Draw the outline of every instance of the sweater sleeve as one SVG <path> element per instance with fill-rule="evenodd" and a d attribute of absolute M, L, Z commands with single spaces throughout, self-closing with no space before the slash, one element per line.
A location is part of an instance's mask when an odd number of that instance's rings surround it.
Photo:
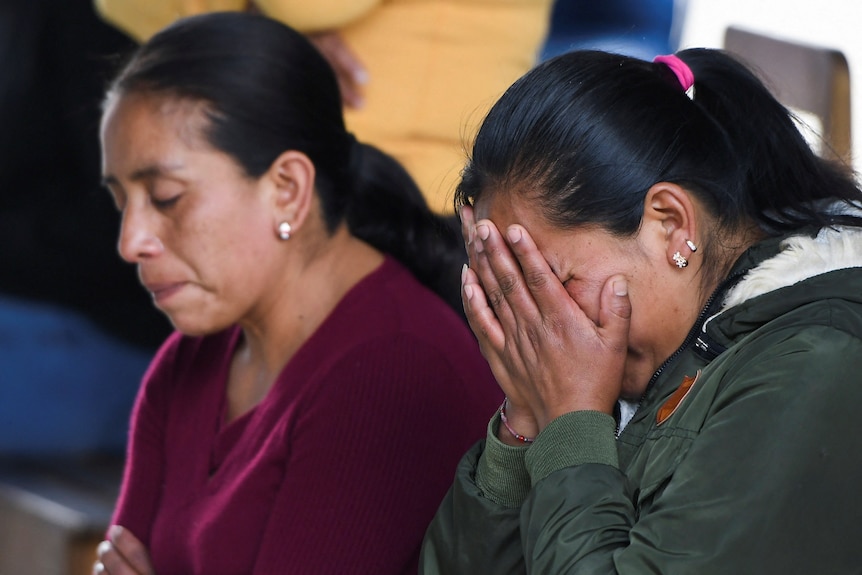
<path fill-rule="evenodd" d="M 319 382 L 290 435 L 290 453 L 284 480 L 273 506 L 253 573 L 281 573 L 285 568 L 298 573 L 354 573 L 384 574 L 415 573 L 421 538 L 449 484 L 461 453 L 481 437 L 482 421 L 498 398 L 495 386 L 486 372 L 466 373 L 455 368 L 441 352 L 409 336 L 387 336 L 357 347 L 336 361 Z M 488 393 L 465 393 L 465 386 L 484 386 Z M 469 396 L 482 397 L 487 401 L 468 400 Z M 486 381 L 470 381 L 482 375 Z"/>
<path fill-rule="evenodd" d="M 477 444 L 464 456 L 458 466 L 454 483 L 443 501 L 426 533 L 420 559 L 420 573 L 427 575 L 493 573 L 497 575 L 524 573 L 523 553 L 520 542 L 520 506 L 530 489 L 530 479 L 523 460 L 529 448 L 504 445 L 497 437 L 500 421 L 499 412 L 489 422 L 485 441 Z"/>
<path fill-rule="evenodd" d="M 489 423 L 485 444 L 472 449 L 461 462 L 455 484 L 443 503 L 427 533 L 422 552 L 421 569 L 426 575 L 489 572 L 500 574 L 524 572 L 520 516 L 521 506 L 529 495 L 532 485 L 554 470 L 589 461 L 599 461 L 616 465 L 617 457 L 613 436 L 614 423 L 611 417 L 595 412 L 579 412 L 566 415 L 553 422 L 537 438 L 531 447 L 514 447 L 503 444 L 497 437 L 500 421 L 498 412 Z M 594 442 L 591 432 L 597 432 L 605 441 Z"/>
<path fill-rule="evenodd" d="M 167 392 L 175 364 L 180 334 L 175 332 L 165 343 L 156 355 L 144 377 L 131 417 L 131 430 L 122 485 L 111 524 L 121 525 L 128 529 L 149 548 L 151 531 L 160 499 L 164 473 L 165 454 L 164 447 L 164 432 L 168 401 Z"/>

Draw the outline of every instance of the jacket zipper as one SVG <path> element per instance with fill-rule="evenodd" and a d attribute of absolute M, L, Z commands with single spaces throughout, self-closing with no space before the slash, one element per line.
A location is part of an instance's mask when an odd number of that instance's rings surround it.
<path fill-rule="evenodd" d="M 708 316 L 710 309 L 717 298 L 748 271 L 747 269 L 738 271 L 725 279 L 713 292 L 708 299 L 680 347 L 659 366 L 650 379 L 644 392 L 641 396 L 638 402 L 635 413 L 639 412 L 647 396 L 664 370 L 680 355 L 687 349 L 696 338 L 702 328 L 704 322 Z M 620 421 L 617 420 L 615 432 L 615 437 L 618 439 L 622 431 L 620 428 Z"/>

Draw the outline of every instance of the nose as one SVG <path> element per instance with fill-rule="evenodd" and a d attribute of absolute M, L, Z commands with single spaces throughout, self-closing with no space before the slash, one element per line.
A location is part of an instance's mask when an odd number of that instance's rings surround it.
<path fill-rule="evenodd" d="M 120 233 L 118 243 L 118 250 L 121 257 L 129 263 L 139 263 L 144 260 L 149 259 L 160 254 L 164 249 L 157 232 L 157 227 L 153 221 L 152 216 L 148 215 L 144 209 L 127 205 L 122 214 Z"/>

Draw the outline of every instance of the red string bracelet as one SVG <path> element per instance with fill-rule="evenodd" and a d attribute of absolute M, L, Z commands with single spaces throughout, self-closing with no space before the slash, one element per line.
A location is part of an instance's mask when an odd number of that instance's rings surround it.
<path fill-rule="evenodd" d="M 500 416 L 501 421 L 505 427 L 514 438 L 520 442 L 528 444 L 534 442 L 534 438 L 530 438 L 525 436 L 518 433 L 509 425 L 508 420 L 506 416 L 505 410 L 507 403 L 507 397 L 501 405 L 499 410 Z"/>

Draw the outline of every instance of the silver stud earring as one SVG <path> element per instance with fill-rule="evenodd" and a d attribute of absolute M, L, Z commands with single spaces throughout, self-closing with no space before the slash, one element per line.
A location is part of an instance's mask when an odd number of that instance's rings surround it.
<path fill-rule="evenodd" d="M 678 250 L 672 257 L 678 268 L 685 268 L 688 264 L 687 260 Z"/>
<path fill-rule="evenodd" d="M 278 237 L 282 240 L 289 240 L 290 236 L 292 230 L 291 225 L 286 221 L 282 221 L 278 226 Z"/>
<path fill-rule="evenodd" d="M 692 252 L 696 252 L 697 248 L 696 244 L 692 241 L 690 239 L 686 239 L 685 242 L 686 244 Z"/>

